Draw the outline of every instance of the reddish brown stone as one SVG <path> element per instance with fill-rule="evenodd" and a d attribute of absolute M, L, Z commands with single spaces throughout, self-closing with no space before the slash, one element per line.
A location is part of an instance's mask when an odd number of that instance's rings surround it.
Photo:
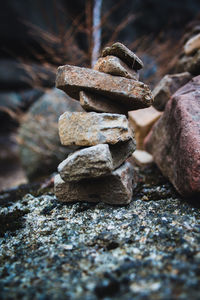
<path fill-rule="evenodd" d="M 64 90 L 67 94 L 76 99 L 79 100 L 79 92 L 83 90 L 83 91 L 87 91 L 108 97 L 115 103 L 119 103 L 126 106 L 127 110 L 132 110 L 147 107 L 151 105 L 153 101 L 153 97 L 151 92 L 148 86 L 141 82 L 126 78 L 118 76 L 114 76 L 90 69 L 77 67 L 68 65 L 66 65 L 58 68 L 56 83 L 57 88 Z"/>
<path fill-rule="evenodd" d="M 146 150 L 153 155 L 154 160 L 165 176 L 168 177 L 179 193 L 183 196 L 187 196 L 200 194 L 200 76 L 197 76 L 187 84 L 179 90 L 174 95 L 167 104 L 164 114 L 155 125 L 150 133 L 147 137 L 145 142 Z"/>

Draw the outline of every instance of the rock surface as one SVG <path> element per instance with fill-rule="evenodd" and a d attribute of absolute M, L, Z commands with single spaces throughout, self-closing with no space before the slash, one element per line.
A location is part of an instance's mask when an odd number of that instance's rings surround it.
<path fill-rule="evenodd" d="M 84 110 L 89 111 L 99 112 L 112 113 L 127 114 L 127 110 L 124 106 L 117 103 L 106 97 L 101 95 L 97 95 L 89 92 L 81 91 L 80 94 L 80 103 Z"/>
<path fill-rule="evenodd" d="M 190 73 L 188 72 L 184 72 L 182 73 L 175 74 L 169 75 L 165 75 L 162 79 L 157 85 L 154 89 L 152 93 L 153 93 L 154 99 L 153 105 L 156 109 L 160 111 L 164 111 L 166 104 L 170 98 L 179 88 L 187 83 L 192 77 Z"/>
<path fill-rule="evenodd" d="M 118 300 L 166 299 L 199 300 L 199 268 L 200 252 L 199 245 L 200 223 L 200 210 L 184 201 L 174 194 L 174 190 L 156 168 L 148 168 L 139 173 L 139 182 L 132 201 L 129 205 L 121 207 L 115 207 L 102 203 L 95 204 L 83 203 L 67 204 L 58 202 L 52 193 L 48 192 L 37 195 L 29 189 L 25 194 L 8 200 L 8 191 L 0 196 L 0 280 L 1 284 L 0 299 L 54 299 L 87 299 L 96 300 L 100 298 Z"/>
<path fill-rule="evenodd" d="M 152 155 L 145 151 L 141 150 L 137 150 L 133 153 L 132 157 L 137 165 L 142 166 L 146 166 L 144 167 L 151 165 L 153 163 L 153 159 Z"/>
<path fill-rule="evenodd" d="M 92 113 L 81 112 L 77 112 L 73 113 L 69 112 L 66 112 L 60 116 L 59 121 L 59 132 L 61 143 L 64 145 L 91 146 L 104 143 L 109 144 L 116 144 L 116 143 L 129 140 L 131 137 L 131 132 L 128 126 L 128 121 L 124 115 L 114 114 L 101 113 L 97 113 L 91 112 Z"/>
<path fill-rule="evenodd" d="M 55 194 L 60 201 L 65 202 L 75 202 L 79 201 L 90 202 L 103 202 L 114 205 L 127 204 L 131 201 L 132 197 L 132 192 L 135 185 L 133 182 L 133 168 L 131 164 L 126 162 L 115 170 L 109 175 L 101 178 L 96 179 L 82 180 L 78 182 L 64 182 L 59 174 L 55 176 L 54 188 Z"/>
<path fill-rule="evenodd" d="M 58 171 L 64 181 L 78 181 L 83 179 L 99 177 L 109 175 L 112 171 L 118 167 L 132 154 L 135 149 L 135 143 L 133 139 L 131 139 L 126 142 L 120 143 L 110 146 L 106 144 L 99 144 L 95 146 L 85 148 L 77 151 L 67 157 L 64 161 L 60 163 L 58 167 Z"/>
<path fill-rule="evenodd" d="M 199 50 L 192 56 L 187 56 L 185 55 L 178 60 L 176 67 L 176 71 L 178 72 L 182 72 L 186 71 L 191 73 L 193 75 L 199 75 L 200 73 L 200 50 Z"/>
<path fill-rule="evenodd" d="M 162 113 L 158 111 L 153 107 L 151 105 L 151 107 L 134 111 L 130 111 L 128 114 L 129 118 L 128 118 L 130 126 L 130 128 L 133 128 L 134 133 L 136 141 L 137 149 L 142 150 L 144 149 L 144 140 L 147 135 L 155 123 L 160 117 Z"/>
<path fill-rule="evenodd" d="M 107 56 L 105 57 L 100 57 L 95 65 L 93 69 L 97 71 L 117 76 L 125 77 L 125 78 L 137 80 L 139 79 L 139 74 L 135 71 L 134 70 L 129 68 L 122 60 L 117 57 L 113 56 Z"/>
<path fill-rule="evenodd" d="M 109 148 L 108 144 L 98 144 L 98 145 L 86 148 L 79 150 L 68 156 L 68 158 L 61 162 L 58 167 L 58 171 L 61 177 L 65 181 L 78 181 L 82 179 L 99 177 L 101 176 L 108 175 L 113 169 L 113 163 L 111 154 Z"/>
<path fill-rule="evenodd" d="M 30 109 L 22 123 L 19 130 L 18 140 L 20 145 L 20 157 L 25 170 L 28 176 L 31 177 L 55 171 L 59 162 L 66 158 L 66 157 L 73 149 L 69 147 L 62 147 L 59 140 L 58 129 L 57 123 L 59 116 L 67 110 L 70 111 L 82 111 L 80 104 L 67 96 L 62 92 L 56 89 L 52 89 L 45 93 Z"/>
<path fill-rule="evenodd" d="M 156 124 L 146 139 L 146 148 L 153 156 L 154 160 L 161 170 L 164 175 L 170 180 L 177 190 L 182 196 L 186 196 L 200 194 L 200 76 L 197 76 L 191 81 L 175 93 L 167 105 L 164 114 Z"/>
<path fill-rule="evenodd" d="M 56 80 L 56 87 L 66 92 L 67 94 L 76 99 L 79 100 L 79 92 L 83 90 L 84 91 L 88 91 L 105 96 L 117 102 L 122 104 L 129 110 L 147 107 L 151 105 L 153 101 L 153 97 L 151 92 L 148 86 L 141 82 L 125 78 L 124 77 L 114 76 L 100 72 L 90 69 L 77 67 L 68 65 L 66 65 L 58 68 Z"/>
<path fill-rule="evenodd" d="M 107 56 L 115 56 L 119 58 L 131 68 L 135 70 L 139 70 L 139 69 L 143 68 L 143 62 L 129 49 L 124 45 L 118 42 L 116 44 L 115 42 L 112 46 L 104 48 L 102 52 L 102 56 L 104 57 Z"/>
<path fill-rule="evenodd" d="M 196 51 L 198 49 L 200 49 L 200 33 L 199 33 L 188 40 L 184 47 L 184 51 L 186 55 L 190 55 Z"/>

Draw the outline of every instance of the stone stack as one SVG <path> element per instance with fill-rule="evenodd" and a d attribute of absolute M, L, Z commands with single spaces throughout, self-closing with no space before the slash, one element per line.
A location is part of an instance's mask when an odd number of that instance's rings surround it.
<path fill-rule="evenodd" d="M 138 80 L 138 70 L 143 67 L 142 61 L 131 51 L 126 47 L 120 43 L 116 43 L 109 47 L 105 48 L 93 69 L 83 68 L 67 65 L 58 68 L 56 83 L 57 87 L 63 90 L 72 97 L 78 100 L 86 112 L 66 112 L 60 116 L 59 123 L 59 132 L 61 144 L 65 146 L 72 146 L 77 147 L 76 151 L 68 156 L 58 167 L 59 174 L 55 176 L 55 194 L 60 201 L 67 202 L 79 201 L 98 202 L 100 201 L 112 204 L 128 204 L 131 200 L 134 187 L 133 177 L 134 173 L 133 167 L 126 159 L 135 151 L 135 141 L 133 131 L 129 129 L 129 124 L 127 119 L 128 111 L 147 107 L 151 105 L 153 98 L 148 86 Z"/>

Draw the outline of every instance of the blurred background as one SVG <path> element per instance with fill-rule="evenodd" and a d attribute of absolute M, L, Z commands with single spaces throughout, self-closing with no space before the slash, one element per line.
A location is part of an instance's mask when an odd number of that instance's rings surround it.
<path fill-rule="evenodd" d="M 144 61 L 144 69 L 140 74 L 140 79 L 153 88 L 165 74 L 185 70 L 183 65 L 179 62 L 183 60 L 183 44 L 193 32 L 200 32 L 200 0 L 173 0 L 169 1 L 153 0 L 75 0 L 71 1 L 63 0 L 8 0 L 1 3 L 0 18 L 0 158 L 0 191 L 23 183 L 40 179 L 55 172 L 59 162 L 63 160 L 72 149 L 60 146 L 57 129 L 57 119 L 65 111 L 82 111 L 79 103 L 55 88 L 55 78 L 56 70 L 59 65 L 70 64 L 87 67 L 91 67 L 99 55 L 102 48 L 117 41 L 122 42 L 137 54 Z M 194 75 L 199 74 L 199 68 L 192 71 Z"/>

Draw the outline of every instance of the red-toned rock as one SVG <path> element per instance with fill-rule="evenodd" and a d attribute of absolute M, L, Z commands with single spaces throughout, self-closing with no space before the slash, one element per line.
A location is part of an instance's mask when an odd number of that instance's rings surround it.
<path fill-rule="evenodd" d="M 179 193 L 183 196 L 190 196 L 200 194 L 200 76 L 197 76 L 175 93 L 167 104 L 163 115 L 146 138 L 145 145 L 146 150 L 153 155 L 154 160 L 165 176 L 168 177 Z"/>

